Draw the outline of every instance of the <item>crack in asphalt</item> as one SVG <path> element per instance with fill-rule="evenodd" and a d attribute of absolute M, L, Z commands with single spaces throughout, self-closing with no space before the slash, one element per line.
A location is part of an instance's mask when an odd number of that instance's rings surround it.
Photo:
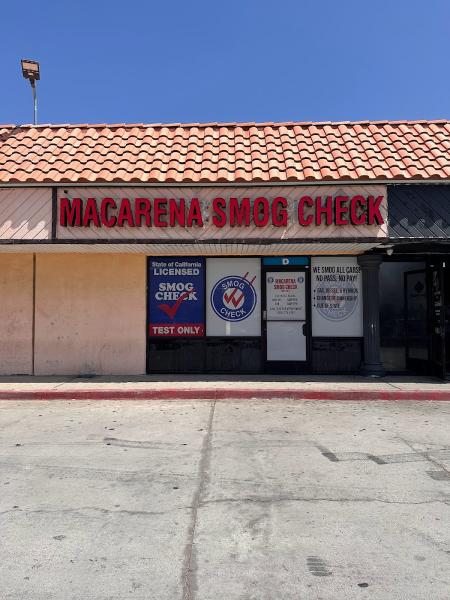
<path fill-rule="evenodd" d="M 195 538 L 198 514 L 199 507 L 203 504 L 202 498 L 209 480 L 209 476 L 212 432 L 216 401 L 212 401 L 208 421 L 207 429 L 203 439 L 197 477 L 198 484 L 193 494 L 191 516 L 187 539 L 184 550 L 184 558 L 181 571 L 182 593 L 182 600 L 194 600 L 197 593 L 197 566 L 195 542 Z"/>
<path fill-rule="evenodd" d="M 0 516 L 2 515 L 14 513 L 35 514 L 56 514 L 60 513 L 62 514 L 69 513 L 98 512 L 102 514 L 124 514 L 132 516 L 155 516 L 167 514 L 175 510 L 190 510 L 189 506 L 174 507 L 171 509 L 164 511 L 155 511 L 133 510 L 124 509 L 114 510 L 101 507 L 95 507 L 88 506 L 84 507 L 65 508 L 57 509 L 35 509 L 13 508 L 0 511 Z"/>
<path fill-rule="evenodd" d="M 436 499 L 420 501 L 409 501 L 391 500 L 375 498 L 339 498 L 284 496 L 280 497 L 248 497 L 238 498 L 226 498 L 206 500 L 198 500 L 196 504 L 189 506 L 180 506 L 174 507 L 165 511 L 152 511 L 123 509 L 115 510 L 99 507 L 91 507 L 91 506 L 68 508 L 54 509 L 35 509 L 13 508 L 0 511 L 0 516 L 8 514 L 20 513 L 29 514 L 56 514 L 92 512 L 98 512 L 102 514 L 123 514 L 133 516 L 153 516 L 164 515 L 177 510 L 190 510 L 195 512 L 195 521 L 191 518 L 191 527 L 196 525 L 196 514 L 200 508 L 216 504 L 237 503 L 243 503 L 247 502 L 264 504 L 288 502 L 319 502 L 342 503 L 374 503 L 400 505 L 418 505 L 439 504 L 450 505 L 450 497 L 447 499 Z M 192 554 L 193 540 L 195 532 L 195 527 L 189 529 L 189 537 L 188 542 L 185 548 L 185 556 L 187 550 L 189 558 Z M 192 596 L 187 596 L 187 598 L 192 598 Z"/>
<path fill-rule="evenodd" d="M 246 502 L 261 503 L 296 502 L 327 502 L 338 503 L 342 502 L 355 503 L 371 502 L 384 504 L 405 505 L 416 505 L 439 504 L 450 505 L 450 497 L 447 499 L 436 499 L 420 501 L 402 501 L 372 498 L 338 498 L 316 497 L 296 497 L 284 496 L 282 497 L 266 497 L 268 498 L 258 497 L 228 498 L 208 500 L 202 502 L 200 506 L 204 506 L 223 503 L 235 503 Z"/>
<path fill-rule="evenodd" d="M 436 454 L 440 454 L 444 453 L 445 458 L 449 454 L 448 451 L 442 451 L 436 450 L 438 451 L 419 451 L 423 458 L 429 462 L 434 466 L 438 467 L 442 471 L 447 472 L 445 473 L 450 473 L 450 469 L 446 465 L 446 464 L 440 461 L 436 458 Z M 414 443 L 409 441 L 405 438 L 399 437 L 398 439 L 400 440 L 412 450 L 412 451 L 418 453 L 414 446 Z M 434 457 L 429 454 L 434 454 Z"/>

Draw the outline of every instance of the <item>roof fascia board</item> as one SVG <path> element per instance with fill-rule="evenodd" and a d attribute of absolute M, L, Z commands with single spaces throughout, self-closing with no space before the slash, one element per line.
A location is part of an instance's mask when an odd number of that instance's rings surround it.
<path fill-rule="evenodd" d="M 354 237 L 338 238 L 331 237 L 327 238 L 307 238 L 275 239 L 221 239 L 211 238 L 199 240 L 182 240 L 172 239 L 162 240 L 158 238 L 127 239 L 123 238 L 103 239 L 40 239 L 36 240 L 24 239 L 10 239 L 0 240 L 0 247 L 4 245 L 50 245 L 63 247 L 67 245 L 101 245 L 106 247 L 112 244 L 117 245 L 129 245 L 138 246 L 143 244 L 162 245 L 187 245 L 192 244 L 200 246 L 209 244 L 224 245 L 233 245 L 237 246 L 254 244 L 264 246 L 299 244 L 307 244 L 311 243 L 318 244 L 376 244 L 381 247 L 401 244 L 406 242 L 421 244 L 425 242 L 440 243 L 448 243 L 448 238 L 402 238 Z"/>
<path fill-rule="evenodd" d="M 5 188 L 52 188 L 56 187 L 60 188 L 67 187 L 72 188 L 76 187 L 85 188 L 91 187 L 100 188 L 111 188 L 115 187 L 124 188 L 134 188 L 138 187 L 149 188 L 174 187 L 175 188 L 186 187 L 190 188 L 195 187 L 204 187 L 221 188 L 228 187 L 233 188 L 240 187 L 244 188 L 255 187 L 274 187 L 291 186 L 302 187 L 344 185 L 423 185 L 450 184 L 450 178 L 448 179 L 406 180 L 389 180 L 377 179 L 369 180 L 365 179 L 357 180 L 325 180 L 300 182 L 224 182 L 220 183 L 196 182 L 183 182 L 175 183 L 171 182 L 149 183 L 136 182 L 132 183 L 126 182 L 122 183 L 112 182 L 75 182 L 13 183 L 0 183 L 0 189 Z"/>

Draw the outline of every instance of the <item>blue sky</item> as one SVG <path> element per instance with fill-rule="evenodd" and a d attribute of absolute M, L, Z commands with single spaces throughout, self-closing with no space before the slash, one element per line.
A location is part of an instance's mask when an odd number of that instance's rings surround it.
<path fill-rule="evenodd" d="M 31 89 L 20 73 L 20 58 L 39 59 L 43 78 L 38 85 L 40 123 L 173 122 L 396 119 L 450 118 L 450 0 L 165 0 L 43 0 L 2 2 L 0 49 L 0 122 L 22 124 L 32 121 Z"/>

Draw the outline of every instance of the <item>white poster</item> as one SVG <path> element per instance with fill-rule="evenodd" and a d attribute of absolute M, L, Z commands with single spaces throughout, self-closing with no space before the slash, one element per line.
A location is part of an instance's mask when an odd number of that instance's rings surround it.
<path fill-rule="evenodd" d="M 206 272 L 206 335 L 211 336 L 261 336 L 260 260 L 256 258 L 208 258 Z"/>
<path fill-rule="evenodd" d="M 363 333 L 362 306 L 362 288 L 361 273 L 356 257 L 311 257 L 311 288 L 312 320 L 312 335 L 326 337 L 361 337 Z"/>
<path fill-rule="evenodd" d="M 305 297 L 305 272 L 267 272 L 266 277 L 267 315 L 267 320 L 305 320 L 306 316 Z"/>

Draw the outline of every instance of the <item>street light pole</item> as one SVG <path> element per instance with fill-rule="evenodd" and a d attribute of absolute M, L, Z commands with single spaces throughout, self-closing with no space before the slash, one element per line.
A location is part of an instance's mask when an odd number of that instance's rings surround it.
<path fill-rule="evenodd" d="M 31 79 L 30 81 L 32 89 L 33 99 L 33 105 L 34 109 L 33 113 L 34 117 L 33 122 L 36 127 L 37 123 L 37 97 L 35 80 Z"/>
<path fill-rule="evenodd" d="M 33 98 L 33 121 L 34 125 L 37 125 L 37 100 L 36 81 L 40 80 L 40 71 L 39 64 L 37 61 L 22 59 L 21 63 L 22 67 L 22 73 L 24 78 L 29 80 L 31 85 Z"/>

